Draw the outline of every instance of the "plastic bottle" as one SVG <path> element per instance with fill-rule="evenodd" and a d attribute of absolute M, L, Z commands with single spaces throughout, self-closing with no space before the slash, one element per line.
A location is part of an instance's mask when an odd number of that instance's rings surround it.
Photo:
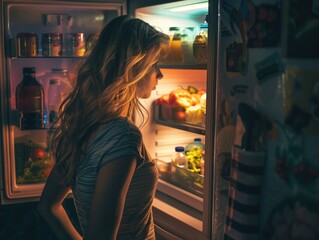
<path fill-rule="evenodd" d="M 50 126 L 57 120 L 58 116 L 59 108 L 62 102 L 65 98 L 66 97 L 68 92 L 68 88 L 64 81 L 60 81 L 62 79 L 52 78 L 49 83 L 48 94 L 48 117 Z"/>
<path fill-rule="evenodd" d="M 21 125 L 21 129 L 37 129 L 44 128 L 44 91 L 42 86 L 37 80 L 35 76 L 36 74 L 36 69 L 33 67 L 24 67 L 23 70 L 23 79 L 18 85 L 16 89 L 16 109 L 23 114 Z"/>
<path fill-rule="evenodd" d="M 175 148 L 175 152 L 172 157 L 172 162 L 175 166 L 183 168 L 187 166 L 187 161 L 186 157 L 184 153 L 184 149 L 185 150 L 183 146 L 176 146 Z"/>
<path fill-rule="evenodd" d="M 72 86 L 71 86 L 69 77 L 69 73 L 68 69 L 64 68 L 53 68 L 51 70 L 40 77 L 39 76 L 39 81 L 42 85 L 46 94 L 45 95 L 45 107 L 47 111 L 47 112 L 49 116 L 49 100 L 48 98 L 49 94 L 50 80 L 53 79 L 58 79 L 63 85 L 64 87 L 68 89 L 68 92 L 70 90 Z"/>
<path fill-rule="evenodd" d="M 193 44 L 193 53 L 196 60 L 199 64 L 205 64 L 207 63 L 208 45 L 208 15 L 205 16 L 205 21 L 199 26 L 200 30 L 199 31 L 195 37 Z"/>
<path fill-rule="evenodd" d="M 204 163 L 205 147 L 204 143 L 202 143 L 200 138 L 194 138 L 194 142 L 193 142 L 189 144 L 185 147 L 185 154 L 188 161 L 188 170 L 198 173 L 203 174 Z"/>

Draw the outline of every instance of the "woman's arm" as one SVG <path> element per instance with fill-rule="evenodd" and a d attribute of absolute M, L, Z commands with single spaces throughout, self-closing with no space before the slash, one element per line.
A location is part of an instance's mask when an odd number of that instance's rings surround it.
<path fill-rule="evenodd" d="M 120 159 L 116 159 L 106 164 L 99 170 L 90 215 L 86 239 L 88 240 L 95 239 L 93 240 L 106 239 L 110 240 L 116 238 L 123 212 L 127 192 L 136 168 L 137 162 L 136 157 L 128 156 Z"/>
<path fill-rule="evenodd" d="M 71 239 L 73 240 L 78 239 L 82 239 L 81 235 L 77 231 L 72 224 L 65 210 L 62 205 L 63 201 L 71 190 L 70 187 L 60 183 L 62 177 L 55 165 L 54 166 L 46 182 L 38 207 L 38 212 L 44 219 L 59 239 Z"/>

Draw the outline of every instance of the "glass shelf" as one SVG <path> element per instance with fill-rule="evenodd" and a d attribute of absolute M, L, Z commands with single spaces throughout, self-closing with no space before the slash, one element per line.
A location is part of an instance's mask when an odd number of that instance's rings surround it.
<path fill-rule="evenodd" d="M 172 121 L 168 120 L 163 120 L 157 119 L 154 121 L 158 124 L 165 126 L 172 127 L 178 129 L 187 131 L 203 135 L 205 135 L 205 128 L 203 127 L 193 125 L 189 124 Z"/>

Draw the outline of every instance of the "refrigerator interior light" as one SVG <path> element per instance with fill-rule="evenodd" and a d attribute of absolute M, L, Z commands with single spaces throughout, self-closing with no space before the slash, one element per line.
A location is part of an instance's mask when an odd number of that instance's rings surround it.
<path fill-rule="evenodd" d="M 203 2 L 199 3 L 192 4 L 176 7 L 169 9 L 169 11 L 174 12 L 182 12 L 198 10 L 203 9 L 208 9 L 208 2 Z"/>

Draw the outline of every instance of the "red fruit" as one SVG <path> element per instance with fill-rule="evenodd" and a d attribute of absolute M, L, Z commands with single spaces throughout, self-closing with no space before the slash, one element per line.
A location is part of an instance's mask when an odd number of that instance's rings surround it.
<path fill-rule="evenodd" d="M 42 149 L 38 148 L 36 148 L 33 153 L 33 158 L 41 158 L 41 159 L 45 157 L 45 153 Z"/>
<path fill-rule="evenodd" d="M 186 116 L 185 112 L 181 111 L 177 111 L 173 113 L 173 118 L 178 121 L 185 121 Z"/>

